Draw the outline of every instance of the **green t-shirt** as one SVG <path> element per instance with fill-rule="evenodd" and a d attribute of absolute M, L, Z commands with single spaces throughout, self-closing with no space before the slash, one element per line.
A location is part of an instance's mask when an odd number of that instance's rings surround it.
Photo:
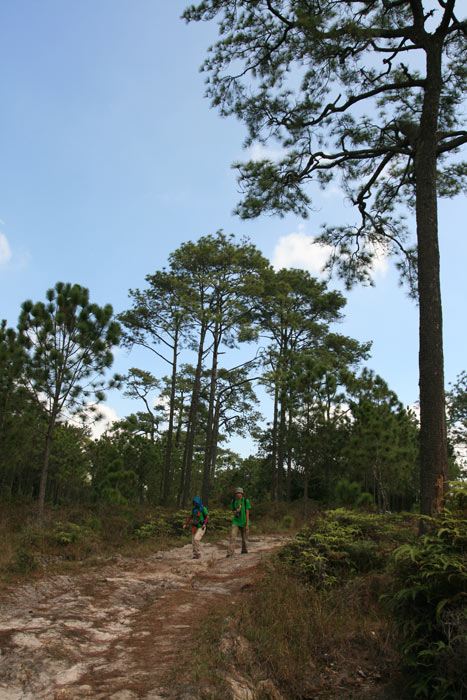
<path fill-rule="evenodd" d="M 247 523 L 246 515 L 246 511 L 251 509 L 250 501 L 245 497 L 241 499 L 233 499 L 232 502 L 231 508 L 235 513 L 233 520 L 233 524 L 241 527 L 245 527 Z"/>
<path fill-rule="evenodd" d="M 197 508 L 193 508 L 191 512 L 193 519 L 195 518 L 199 510 L 200 513 L 199 520 L 197 526 L 199 528 L 203 526 L 206 516 L 208 516 L 208 512 L 205 506 L 204 505 L 202 509 Z M 192 522 L 192 527 L 194 524 L 194 519 Z"/>

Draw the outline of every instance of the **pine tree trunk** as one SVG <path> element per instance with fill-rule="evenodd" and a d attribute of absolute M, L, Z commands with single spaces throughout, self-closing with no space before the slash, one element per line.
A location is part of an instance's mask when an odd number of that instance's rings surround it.
<path fill-rule="evenodd" d="M 304 517 L 307 518 L 308 514 L 308 490 L 309 486 L 308 467 L 306 464 L 304 467 L 304 479 L 303 477 L 304 485 L 304 492 L 303 496 L 304 506 Z"/>
<path fill-rule="evenodd" d="M 208 506 L 210 489 L 210 476 L 212 460 L 213 444 L 213 428 L 214 412 L 215 396 L 217 381 L 218 355 L 218 351 L 222 333 L 219 329 L 218 323 L 215 324 L 214 335 L 213 353 L 210 377 L 210 386 L 208 412 L 208 417 L 206 431 L 206 442 L 203 467 L 202 496 L 202 503 Z"/>
<path fill-rule="evenodd" d="M 170 487 L 171 469 L 172 449 L 174 426 L 175 399 L 177 371 L 178 341 L 179 329 L 177 325 L 174 337 L 171 384 L 170 404 L 169 413 L 169 422 L 167 434 L 167 443 L 165 456 L 164 471 L 163 493 L 162 500 L 163 505 L 167 506 L 169 497 Z"/>
<path fill-rule="evenodd" d="M 286 427 L 286 416 L 287 394 L 285 383 L 285 377 L 287 369 L 287 339 L 285 331 L 282 336 L 281 349 L 281 354 L 279 366 L 280 370 L 279 383 L 280 381 L 279 400 L 279 422 L 277 452 L 277 477 L 276 500 L 280 502 L 283 498 L 284 471 L 285 451 Z"/>
<path fill-rule="evenodd" d="M 271 496 L 272 500 L 276 498 L 276 491 L 277 479 L 276 475 L 277 461 L 277 437 L 278 415 L 278 391 L 277 382 L 276 382 L 274 394 L 273 422 L 272 433 L 272 453 L 271 457 L 272 465 Z"/>
<path fill-rule="evenodd" d="M 46 491 L 48 471 L 52 439 L 55 421 L 54 415 L 51 419 L 47 432 L 45 441 L 45 445 L 43 463 L 40 481 L 38 502 L 37 521 L 40 526 L 42 524 L 44 511 Z"/>
<path fill-rule="evenodd" d="M 291 410 L 292 402 L 290 396 L 289 399 L 288 426 L 287 449 L 287 500 L 289 503 L 292 499 L 291 497 L 292 491 L 292 441 L 291 439 L 293 422 L 292 409 Z"/>
<path fill-rule="evenodd" d="M 198 352 L 198 357 L 190 408 L 189 425 L 187 433 L 184 454 L 184 480 L 183 495 L 181 504 L 184 508 L 189 497 L 189 493 L 191 484 L 191 472 L 198 413 L 201 382 L 201 378 L 206 330 L 204 324 L 201 328 Z"/>
<path fill-rule="evenodd" d="M 216 468 L 218 448 L 219 425 L 220 415 L 220 400 L 218 400 L 216 407 L 213 428 L 213 436 L 212 440 L 213 444 L 211 458 L 211 483 L 215 482 L 214 481 Z"/>
<path fill-rule="evenodd" d="M 285 428 L 286 424 L 285 409 L 285 398 L 284 393 L 282 390 L 279 408 L 279 423 L 277 457 L 277 476 L 276 499 L 277 501 L 281 501 L 283 497 L 284 468 L 285 452 L 285 435 L 286 431 Z"/>
<path fill-rule="evenodd" d="M 437 154 L 437 127 L 441 86 L 441 51 L 434 41 L 427 53 L 427 82 L 420 125 L 415 162 L 416 196 L 416 212 L 418 252 L 419 335 L 420 417 L 421 426 L 420 441 L 420 497 L 421 513 L 430 516 L 440 512 L 442 505 L 447 474 L 447 449 L 445 405 L 442 312 L 440 282 L 440 266 L 438 240 L 436 172 Z"/>

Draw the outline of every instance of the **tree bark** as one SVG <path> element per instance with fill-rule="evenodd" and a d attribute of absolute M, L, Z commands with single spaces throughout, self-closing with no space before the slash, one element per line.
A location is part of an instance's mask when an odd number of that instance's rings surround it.
<path fill-rule="evenodd" d="M 292 499 L 292 441 L 291 439 L 293 423 L 292 404 L 290 393 L 289 396 L 288 426 L 287 445 L 287 486 L 286 488 L 287 500 L 289 503 Z"/>
<path fill-rule="evenodd" d="M 191 481 L 191 472 L 198 412 L 201 382 L 201 378 L 206 330 L 205 325 L 202 325 L 200 333 L 200 337 L 198 351 L 198 356 L 190 408 L 189 420 L 184 453 L 184 480 L 183 495 L 181 504 L 183 508 L 188 500 Z"/>
<path fill-rule="evenodd" d="M 272 452 L 271 459 L 272 463 L 271 498 L 275 500 L 277 491 L 277 478 L 276 474 L 277 460 L 277 437 L 278 415 L 278 388 L 277 381 L 275 385 L 274 396 L 273 421 L 272 432 Z"/>
<path fill-rule="evenodd" d="M 282 334 L 280 354 L 281 355 L 279 364 L 280 372 L 279 381 L 280 385 L 279 394 L 279 422 L 277 452 L 277 477 L 276 500 L 280 502 L 283 498 L 284 471 L 285 451 L 286 427 L 286 414 L 287 398 L 286 381 L 285 376 L 287 372 L 287 336 L 285 330 Z"/>
<path fill-rule="evenodd" d="M 211 482 L 214 482 L 216 468 L 218 448 L 219 429 L 220 421 L 220 413 L 221 403 L 219 398 L 216 405 L 213 426 L 213 435 L 212 440 L 213 446 L 211 456 Z"/>
<path fill-rule="evenodd" d="M 55 423 L 55 419 L 53 416 L 48 428 L 45 441 L 45 445 L 43 463 L 40 481 L 38 502 L 37 521 L 40 526 L 42 524 L 44 511 L 46 491 L 48 470 L 53 433 Z"/>
<path fill-rule="evenodd" d="M 202 500 L 203 504 L 207 505 L 209 501 L 210 485 L 210 476 L 212 460 L 214 431 L 213 428 L 215 397 L 217 380 L 218 358 L 218 353 L 222 332 L 219 328 L 217 321 L 213 333 L 213 352 L 210 379 L 210 387 L 208 411 L 208 417 L 206 431 L 206 442 L 203 467 L 202 496 Z"/>
<path fill-rule="evenodd" d="M 169 422 L 167 434 L 167 443 L 165 456 L 164 471 L 163 493 L 162 500 L 163 505 L 167 506 L 169 497 L 170 487 L 171 467 L 172 449 L 174 425 L 175 399 L 177 371 L 178 347 L 179 327 L 177 326 L 175 330 L 174 338 L 172 367 L 171 388 L 169 414 Z"/>
<path fill-rule="evenodd" d="M 419 337 L 420 434 L 420 513 L 431 516 L 439 513 L 442 506 L 447 475 L 447 448 L 445 406 L 442 310 L 440 284 L 440 261 L 438 239 L 436 171 L 437 157 L 437 128 L 440 96 L 442 84 L 441 61 L 441 47 L 435 39 L 427 51 L 427 78 L 415 160 L 416 202 L 416 215 L 418 250 Z"/>

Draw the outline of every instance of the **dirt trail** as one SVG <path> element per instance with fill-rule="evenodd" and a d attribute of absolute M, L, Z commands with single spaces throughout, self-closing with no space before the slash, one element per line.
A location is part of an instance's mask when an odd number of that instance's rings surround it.
<path fill-rule="evenodd" d="M 130 700 L 192 699 L 196 697 L 190 689 L 190 656 L 198 621 L 229 595 L 234 606 L 236 595 L 258 577 L 258 562 L 285 541 L 283 537 L 267 536 L 250 540 L 250 554 L 226 558 L 225 542 L 214 544 L 202 542 L 202 560 L 191 560 L 191 545 L 165 552 L 158 552 L 143 561 L 124 559 L 102 568 L 70 577 L 59 576 L 13 590 L 0 613 L 0 700 L 79 700 L 83 699 Z"/>

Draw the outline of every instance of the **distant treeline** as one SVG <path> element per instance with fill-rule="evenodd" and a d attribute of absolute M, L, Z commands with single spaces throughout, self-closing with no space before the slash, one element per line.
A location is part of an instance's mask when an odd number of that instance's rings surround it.
<path fill-rule="evenodd" d="M 60 283 L 47 292 L 45 302 L 24 302 L 16 330 L 3 323 L 0 329 L 0 482 L 2 499 L 38 499 L 40 514 L 46 500 L 53 503 L 108 502 L 141 502 L 186 505 L 196 491 L 204 500 L 228 498 L 229 489 L 240 481 L 257 500 L 313 499 L 350 505 L 357 503 L 382 510 L 409 509 L 418 501 L 419 465 L 419 428 L 415 415 L 403 406 L 381 377 L 360 365 L 368 358 L 371 343 L 361 343 L 330 329 L 342 316 L 345 297 L 301 269 L 275 271 L 253 244 L 219 232 L 182 245 L 169 258 L 168 268 L 147 276 L 145 288 L 129 291 L 131 308 L 115 317 L 109 304 L 102 308 L 90 302 L 88 290 L 78 285 Z M 139 402 L 139 410 L 116 423 L 97 441 L 79 417 L 94 402 L 102 401 L 109 386 L 116 386 Z M 148 364 L 104 383 L 116 345 L 146 347 Z M 258 446 L 256 454 L 244 459 L 224 446 L 233 435 L 251 435 Z M 258 411 L 257 387 L 262 387 L 271 397 L 271 415 L 264 417 Z M 162 359 L 167 368 L 167 376 L 155 377 L 150 369 Z M 156 391 L 160 397 L 155 406 L 149 399 Z M 453 462 L 452 477 L 459 472 Z M 237 354 L 241 345 L 250 349 Z"/>

